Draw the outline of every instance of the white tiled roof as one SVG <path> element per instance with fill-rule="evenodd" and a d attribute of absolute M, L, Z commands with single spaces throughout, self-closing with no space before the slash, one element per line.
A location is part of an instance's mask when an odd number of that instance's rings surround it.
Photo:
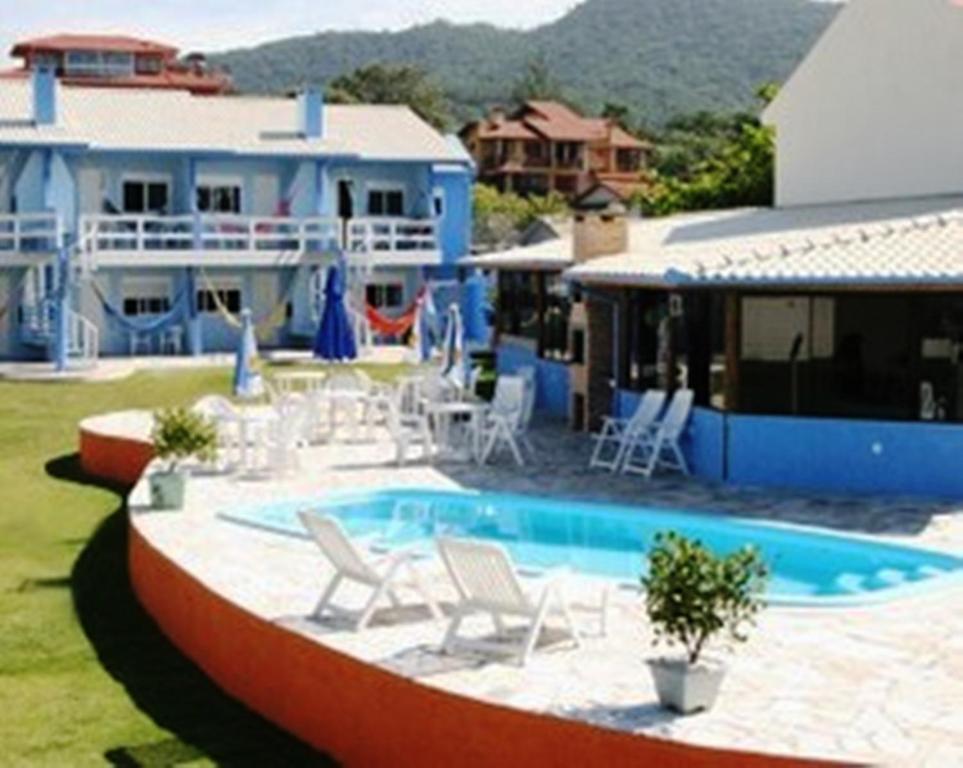
<path fill-rule="evenodd" d="M 541 271 L 564 270 L 573 263 L 572 252 L 572 236 L 568 235 L 531 245 L 512 248 L 507 250 L 463 259 L 461 265 L 472 266 L 484 269 L 511 269 Z"/>
<path fill-rule="evenodd" d="M 625 253 L 595 259 L 568 270 L 567 275 L 582 282 L 675 287 L 708 285 L 777 286 L 830 285 L 963 285 L 963 198 L 953 197 L 856 204 L 775 209 L 744 209 L 630 222 L 629 248 Z"/>
<path fill-rule="evenodd" d="M 108 150 L 198 151 L 272 155 L 349 155 L 373 160 L 465 163 L 464 154 L 405 106 L 383 105 L 324 105 L 324 138 L 309 140 L 298 134 L 297 104 L 294 98 L 223 96 L 194 96 L 184 91 L 62 86 L 58 89 L 58 122 L 52 126 L 36 126 L 31 119 L 31 83 L 23 80 L 0 80 L 0 144 L 35 145 L 79 145 Z"/>

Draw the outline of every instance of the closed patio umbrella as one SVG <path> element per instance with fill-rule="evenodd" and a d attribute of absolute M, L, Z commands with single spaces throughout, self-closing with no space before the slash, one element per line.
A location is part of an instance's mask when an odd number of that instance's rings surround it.
<path fill-rule="evenodd" d="M 313 354 L 315 358 L 333 361 L 351 360 L 357 358 L 357 348 L 354 334 L 344 302 L 345 287 L 342 272 L 337 265 L 332 265 L 328 272 L 325 287 L 325 299 L 322 317 L 313 345 Z"/>
<path fill-rule="evenodd" d="M 257 342 L 250 310 L 246 308 L 242 311 L 241 318 L 242 325 L 239 344 L 236 355 L 233 387 L 235 396 L 243 398 L 252 398 L 260 396 L 263 392 L 263 382 L 259 373 L 255 370 L 258 356 Z"/>
<path fill-rule="evenodd" d="M 464 350 L 464 333 L 461 313 L 457 303 L 452 303 L 448 309 L 441 369 L 442 375 L 458 387 L 464 389 L 467 385 L 467 368 Z"/>

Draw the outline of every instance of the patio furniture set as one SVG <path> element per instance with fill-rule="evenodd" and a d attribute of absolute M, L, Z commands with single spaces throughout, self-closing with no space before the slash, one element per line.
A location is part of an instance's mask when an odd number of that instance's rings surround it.
<path fill-rule="evenodd" d="M 476 398 L 434 371 L 406 376 L 393 385 L 377 384 L 361 371 L 347 370 L 330 373 L 319 371 L 294 371 L 277 374 L 265 387 L 267 403 L 238 405 L 217 394 L 201 398 L 193 407 L 217 423 L 220 454 L 227 467 L 249 475 L 286 474 L 299 468 L 298 449 L 316 443 L 373 441 L 376 427 L 386 430 L 396 449 L 396 463 L 403 467 L 417 448 L 423 461 L 456 460 L 486 463 L 499 451 L 507 450 L 520 466 L 534 451 L 527 437 L 534 404 L 534 377 L 526 374 L 499 377 L 491 404 Z"/>

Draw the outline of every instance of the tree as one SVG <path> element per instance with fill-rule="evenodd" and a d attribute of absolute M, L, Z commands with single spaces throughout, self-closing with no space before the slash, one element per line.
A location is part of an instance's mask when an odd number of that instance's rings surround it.
<path fill-rule="evenodd" d="M 518 234 L 538 217 L 565 213 L 569 209 L 565 199 L 555 191 L 543 197 L 533 196 L 526 198 L 512 192 L 499 192 L 495 187 L 483 184 L 477 184 L 474 191 L 474 228 L 473 239 L 476 244 L 497 248 L 504 246 L 515 240 Z"/>
<path fill-rule="evenodd" d="M 666 215 L 680 211 L 724 208 L 744 206 L 770 206 L 773 200 L 774 140 L 772 129 L 762 125 L 756 116 L 741 113 L 723 116 L 703 112 L 670 122 L 666 136 L 675 136 L 674 155 L 667 151 L 668 145 L 664 136 L 657 155 L 655 184 L 641 194 L 635 202 L 649 215 Z M 757 92 L 766 104 L 776 94 L 773 87 L 765 86 Z M 680 140 L 680 134 L 691 138 Z"/>
<path fill-rule="evenodd" d="M 327 87 L 328 100 L 334 103 L 405 104 L 438 130 L 445 131 L 450 123 L 448 102 L 443 92 L 424 71 L 416 67 L 404 65 L 375 63 L 355 70 L 332 80 Z"/>
<path fill-rule="evenodd" d="M 529 59 L 523 72 L 514 85 L 512 91 L 512 100 L 519 105 L 532 100 L 559 100 L 562 95 L 562 87 L 552 74 L 543 54 L 539 54 Z"/>
<path fill-rule="evenodd" d="M 630 110 L 628 106 L 622 103 L 606 102 L 603 107 L 600 116 L 613 121 L 622 127 L 628 129 L 630 116 Z"/>

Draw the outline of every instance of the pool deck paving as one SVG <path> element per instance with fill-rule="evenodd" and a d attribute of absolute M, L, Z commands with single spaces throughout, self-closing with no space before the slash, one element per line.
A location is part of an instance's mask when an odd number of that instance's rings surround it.
<path fill-rule="evenodd" d="M 394 448 L 386 441 L 317 446 L 302 450 L 299 470 L 285 478 L 249 479 L 234 474 L 198 473 L 190 479 L 185 510 L 174 513 L 149 511 L 146 483 L 140 482 L 130 498 L 131 522 L 152 545 L 211 589 L 254 614 L 321 643 L 426 685 L 498 704 L 575 719 L 609 728 L 707 746 L 878 764 L 924 766 L 963 766 L 963 587 L 949 587 L 880 604 L 846 608 L 772 607 L 763 612 L 749 642 L 734 649 L 712 649 L 730 665 L 719 699 L 711 712 L 682 717 L 659 709 L 645 660 L 657 654 L 638 591 L 616 590 L 607 636 L 599 636 L 595 614 L 579 609 L 598 601 L 599 582 L 575 577 L 566 587 L 585 641 L 577 650 L 564 643 L 544 643 L 525 668 L 482 657 L 445 656 L 438 650 L 446 625 L 418 607 L 381 610 L 369 630 L 355 634 L 338 621 L 310 616 L 329 573 L 313 543 L 227 522 L 217 514 L 244 505 L 320 496 L 334 491 L 387 488 L 479 489 L 689 509 L 826 528 L 963 554 L 963 508 L 950 503 L 907 499 L 826 496 L 723 487 L 677 478 L 643 479 L 587 470 L 588 440 L 549 423 L 534 431 L 537 460 L 520 470 L 505 456 L 487 467 L 451 462 L 394 466 Z M 455 594 L 437 561 L 424 564 L 432 589 L 449 607 Z M 121 416 L 115 428 L 144 432 L 143 416 Z M 489 626 L 470 622 L 468 631 L 488 632 Z"/>

